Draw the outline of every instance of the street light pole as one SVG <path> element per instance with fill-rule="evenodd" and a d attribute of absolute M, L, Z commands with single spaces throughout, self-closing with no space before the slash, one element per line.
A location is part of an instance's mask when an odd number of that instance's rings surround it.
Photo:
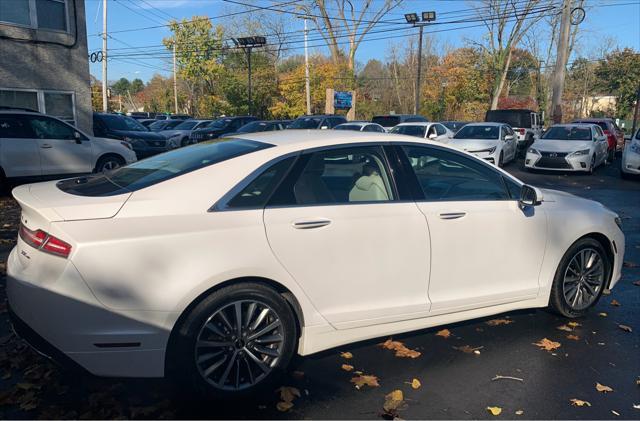
<path fill-rule="evenodd" d="M 102 49 L 102 94 L 103 112 L 108 112 L 108 92 L 107 69 L 107 0 L 103 0 L 103 18 Z"/>
<path fill-rule="evenodd" d="M 307 115 L 311 115 L 311 110 L 310 87 L 309 62 L 308 57 L 308 35 L 307 18 L 305 15 L 304 20 L 304 41 L 305 63 L 305 79 L 306 101 L 306 109 Z"/>
<path fill-rule="evenodd" d="M 173 47 L 173 81 L 174 99 L 175 113 L 178 114 L 179 112 L 178 105 L 177 84 L 176 60 L 176 43 L 174 40 Z"/>
<path fill-rule="evenodd" d="M 406 22 L 414 26 L 419 28 L 418 54 L 417 55 L 417 70 L 415 86 L 415 91 L 414 114 L 419 114 L 420 110 L 420 95 L 421 83 L 422 61 L 423 28 L 431 22 L 436 20 L 436 12 L 432 11 L 428 12 L 422 12 L 421 18 L 415 13 L 411 13 L 405 14 Z"/>
<path fill-rule="evenodd" d="M 252 76 L 251 57 L 251 53 L 252 47 L 248 47 L 246 50 L 247 54 L 248 68 L 248 114 L 251 115 L 252 113 Z"/>
<path fill-rule="evenodd" d="M 252 79 L 251 56 L 251 52 L 253 48 L 260 47 L 266 45 L 266 38 L 263 36 L 249 36 L 251 37 L 232 38 L 232 39 L 236 46 L 241 49 L 247 54 L 248 68 L 248 113 L 251 114 L 253 106 L 252 101 Z"/>

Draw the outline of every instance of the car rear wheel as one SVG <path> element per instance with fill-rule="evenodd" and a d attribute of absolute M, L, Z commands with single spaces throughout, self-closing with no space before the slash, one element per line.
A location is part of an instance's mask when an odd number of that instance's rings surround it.
<path fill-rule="evenodd" d="M 297 332 L 295 318 L 291 308 L 284 298 L 273 289 L 258 283 L 240 283 L 215 291 L 199 303 L 188 315 L 177 330 L 175 340 L 169 352 L 170 375 L 201 397 L 233 398 L 256 392 L 272 385 L 284 372 L 295 351 L 297 340 Z"/>
<path fill-rule="evenodd" d="M 613 163 L 613 162 L 615 159 L 615 148 L 608 150 L 608 152 L 607 159 L 608 163 Z"/>
<path fill-rule="evenodd" d="M 608 280 L 611 269 L 611 264 L 604 249 L 599 242 L 591 238 L 583 238 L 572 245 L 563 257 L 556 272 L 550 296 L 550 306 L 557 312 L 567 317 L 573 318 L 581 316 L 591 307 L 597 303 Z"/>
<path fill-rule="evenodd" d="M 99 159 L 98 163 L 96 165 L 96 173 L 100 173 L 108 171 L 111 171 L 124 165 L 125 161 L 120 157 L 112 155 L 108 155 Z"/>

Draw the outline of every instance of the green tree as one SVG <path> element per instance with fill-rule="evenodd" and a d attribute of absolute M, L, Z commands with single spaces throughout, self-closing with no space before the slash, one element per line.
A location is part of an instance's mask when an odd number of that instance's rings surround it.
<path fill-rule="evenodd" d="M 143 81 L 141 79 L 137 78 L 132 81 L 131 80 L 130 88 L 130 92 L 132 95 L 136 94 L 144 89 L 145 86 Z"/>
<path fill-rule="evenodd" d="M 631 116 L 640 82 L 640 53 L 628 48 L 621 50 L 617 50 L 608 55 L 603 62 L 600 63 L 595 72 L 599 87 L 603 91 L 617 97 L 617 116 L 623 118 Z"/>
<path fill-rule="evenodd" d="M 129 91 L 131 87 L 131 85 L 130 81 L 126 78 L 123 77 L 111 85 L 111 89 L 114 94 L 117 95 L 127 95 L 127 91 Z"/>

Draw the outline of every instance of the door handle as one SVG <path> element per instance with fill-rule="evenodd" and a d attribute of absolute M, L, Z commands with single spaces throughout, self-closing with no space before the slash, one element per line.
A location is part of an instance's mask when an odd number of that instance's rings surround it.
<path fill-rule="evenodd" d="M 329 225 L 331 222 L 331 220 L 325 219 L 318 219 L 316 220 L 301 220 L 293 222 L 293 227 L 297 229 L 310 229 L 323 227 Z"/>
<path fill-rule="evenodd" d="M 464 217 L 466 214 L 466 212 L 448 212 L 444 213 L 440 213 L 439 215 L 440 219 L 449 220 L 454 219 L 458 219 Z"/>
<path fill-rule="evenodd" d="M 48 149 L 48 148 L 52 148 L 52 145 L 48 144 L 45 144 L 41 145 L 41 148 Z"/>

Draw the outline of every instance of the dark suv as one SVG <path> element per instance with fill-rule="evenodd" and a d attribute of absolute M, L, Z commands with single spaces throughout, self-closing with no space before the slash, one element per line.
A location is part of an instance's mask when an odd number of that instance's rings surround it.
<path fill-rule="evenodd" d="M 190 137 L 191 143 L 195 143 L 217 138 L 226 134 L 237 131 L 239 128 L 252 121 L 256 121 L 258 119 L 253 116 L 240 116 L 236 117 L 225 117 L 215 120 L 204 128 L 192 131 Z"/>
<path fill-rule="evenodd" d="M 93 119 L 94 135 L 98 137 L 118 139 L 126 141 L 130 143 L 138 159 L 145 158 L 169 150 L 169 145 L 166 138 L 162 135 L 152 132 L 133 118 L 121 115 L 104 113 L 93 113 Z"/>
<path fill-rule="evenodd" d="M 343 116 L 333 115 L 305 115 L 299 117 L 290 124 L 286 129 L 331 129 L 340 124 L 346 123 L 347 119 Z"/>

